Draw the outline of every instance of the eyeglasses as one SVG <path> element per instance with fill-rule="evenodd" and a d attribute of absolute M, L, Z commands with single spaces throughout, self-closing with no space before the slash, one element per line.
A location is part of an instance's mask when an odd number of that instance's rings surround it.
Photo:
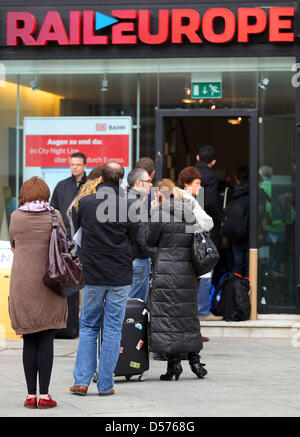
<path fill-rule="evenodd" d="M 152 182 L 151 179 L 147 179 L 149 180 L 139 180 L 142 182 L 151 183 Z"/>

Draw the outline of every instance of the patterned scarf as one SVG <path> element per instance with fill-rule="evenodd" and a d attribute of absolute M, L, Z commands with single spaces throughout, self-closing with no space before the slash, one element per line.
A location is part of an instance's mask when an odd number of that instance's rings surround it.
<path fill-rule="evenodd" d="M 37 212 L 50 211 L 54 209 L 52 206 L 50 206 L 49 202 L 44 201 L 40 201 L 36 200 L 36 201 L 29 202 L 25 202 L 20 208 L 19 206 L 19 210 L 31 212 Z"/>

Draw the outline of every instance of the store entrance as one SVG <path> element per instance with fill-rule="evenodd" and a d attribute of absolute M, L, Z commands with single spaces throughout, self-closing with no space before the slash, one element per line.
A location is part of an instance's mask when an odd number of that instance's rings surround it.
<path fill-rule="evenodd" d="M 197 155 L 200 147 L 207 144 L 211 145 L 215 148 L 217 155 L 217 161 L 216 165 L 213 169 L 220 181 L 226 181 L 230 184 L 234 184 L 234 173 L 237 166 L 245 166 L 249 167 L 249 121 L 248 117 L 172 117 L 164 119 L 165 141 L 165 151 L 164 176 L 176 181 L 179 173 L 183 168 L 195 164 Z"/>
<path fill-rule="evenodd" d="M 253 110 L 187 110 L 176 109 L 172 110 L 157 110 L 156 117 L 156 180 L 166 177 L 172 179 L 176 185 L 179 172 L 185 167 L 196 164 L 196 156 L 200 147 L 207 144 L 214 146 L 217 154 L 217 162 L 214 170 L 220 182 L 221 193 L 226 183 L 234 184 L 235 169 L 240 166 L 247 166 L 249 170 L 250 196 L 250 239 L 249 258 L 250 262 L 249 275 L 252 286 L 252 318 L 256 318 L 257 306 L 257 264 L 258 260 L 257 237 L 257 211 L 258 205 L 257 192 L 258 182 L 257 177 L 258 149 L 257 126 L 257 112 Z"/>

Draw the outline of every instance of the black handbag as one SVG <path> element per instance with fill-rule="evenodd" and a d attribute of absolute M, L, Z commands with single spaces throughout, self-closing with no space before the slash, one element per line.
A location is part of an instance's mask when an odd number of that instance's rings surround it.
<path fill-rule="evenodd" d="M 220 257 L 218 251 L 216 247 L 209 236 L 207 232 L 201 231 L 195 231 L 193 235 L 193 239 L 192 243 L 191 252 L 192 259 L 197 277 L 198 277 L 210 272 L 216 265 Z"/>
<path fill-rule="evenodd" d="M 51 211 L 52 223 L 52 229 L 49 244 L 49 255 L 45 273 L 43 279 L 44 284 L 49 288 L 62 297 L 65 297 L 65 293 L 69 290 L 78 290 L 84 287 L 82 266 L 78 257 L 73 259 L 71 252 L 70 253 L 71 248 L 68 242 L 65 234 L 58 221 L 58 217 L 54 211 Z"/>

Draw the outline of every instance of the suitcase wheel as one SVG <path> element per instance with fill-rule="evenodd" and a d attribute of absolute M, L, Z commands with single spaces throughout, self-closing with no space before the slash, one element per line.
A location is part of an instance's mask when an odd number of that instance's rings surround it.
<path fill-rule="evenodd" d="M 146 379 L 148 375 L 148 371 L 149 370 L 145 371 L 139 376 L 138 380 L 142 382 L 142 381 L 146 380 Z"/>

